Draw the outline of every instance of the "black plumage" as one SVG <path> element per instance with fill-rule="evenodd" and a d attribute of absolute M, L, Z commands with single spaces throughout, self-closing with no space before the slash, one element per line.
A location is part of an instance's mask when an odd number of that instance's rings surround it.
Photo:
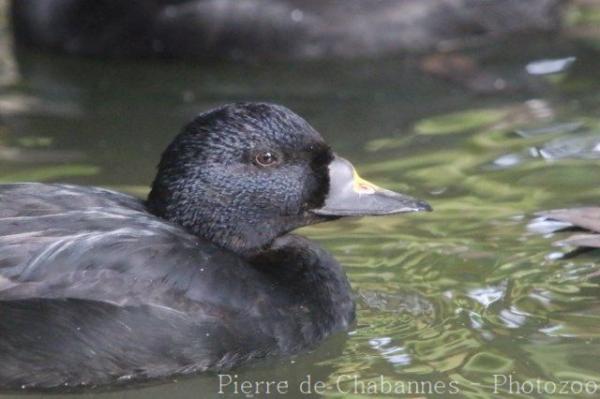
<path fill-rule="evenodd" d="M 391 212 L 429 210 L 425 203 L 360 182 L 359 195 L 352 190 L 337 192 L 333 187 L 353 187 L 354 181 L 332 183 L 331 170 L 350 168 L 348 161 L 340 162 L 311 125 L 284 107 L 268 104 L 234 104 L 200 115 L 179 134 L 164 153 L 148 201 L 100 188 L 57 184 L 0 184 L 0 389 L 75 387 L 116 384 L 209 370 L 225 370 L 260 357 L 296 353 L 349 326 L 354 318 L 354 304 L 348 281 L 339 263 L 317 244 L 288 232 L 298 227 L 339 217 L 326 204 L 357 204 L 357 214 Z M 361 208 L 358 198 L 379 197 Z"/>
<path fill-rule="evenodd" d="M 457 46 L 496 40 L 508 34 L 557 31 L 560 25 L 563 0 L 379 0 L 375 2 L 362 0 L 77 0 L 40 0 L 32 1 L 12 0 L 12 23 L 17 43 L 72 54 L 102 57 L 191 57 L 201 60 L 218 58 L 241 59 L 306 59 L 365 56 L 370 57 L 396 53 L 410 53 L 436 50 L 442 42 L 450 42 Z"/>

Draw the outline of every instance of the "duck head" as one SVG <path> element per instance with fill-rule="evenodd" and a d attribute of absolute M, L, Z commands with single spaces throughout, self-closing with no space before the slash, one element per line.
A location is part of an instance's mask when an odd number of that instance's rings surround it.
<path fill-rule="evenodd" d="M 381 215 L 432 210 L 430 206 L 422 201 L 378 187 L 360 178 L 350 162 L 336 155 L 313 128 L 303 119 L 285 107 L 263 103 L 247 103 L 227 105 L 200 115 L 183 129 L 164 152 L 147 203 L 149 211 L 181 226 L 191 233 L 242 255 L 251 255 L 269 245 L 274 239 L 299 227 L 349 216 Z"/>

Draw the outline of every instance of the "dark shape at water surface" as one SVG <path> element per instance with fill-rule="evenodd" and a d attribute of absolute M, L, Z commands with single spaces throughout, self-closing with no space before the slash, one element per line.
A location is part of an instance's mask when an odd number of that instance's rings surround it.
<path fill-rule="evenodd" d="M 581 230 L 587 232 L 572 235 L 568 238 L 557 241 L 556 245 L 564 245 L 587 248 L 600 248 L 600 207 L 581 207 L 583 208 L 560 209 L 539 213 L 540 218 L 535 222 L 538 224 L 545 224 L 549 227 L 549 231 L 572 230 L 572 229 Z M 552 222 L 560 222 L 557 224 L 552 224 Z"/>
<path fill-rule="evenodd" d="M 437 53 L 426 56 L 420 61 L 420 68 L 425 72 L 433 76 L 455 83 L 464 87 L 475 93 L 486 94 L 496 94 L 502 92 L 513 92 L 521 88 L 516 82 L 509 81 L 500 75 L 487 71 L 479 65 L 475 59 L 464 54 L 450 53 Z"/>
<path fill-rule="evenodd" d="M 308 59 L 334 57 L 374 56 L 392 53 L 433 50 L 442 42 L 457 48 L 469 42 L 494 40 L 512 33 L 548 32 L 559 29 L 561 0 L 462 0 L 380 0 L 376 2 L 349 0 L 146 0 L 125 1 L 117 0 L 37 0 L 33 1 L 12 1 L 14 26 L 18 42 L 71 54 L 94 56 L 123 56 L 193 57 L 203 60 L 213 58 L 255 59 L 266 58 Z"/>
<path fill-rule="evenodd" d="M 307 122 L 284 107 L 269 104 L 253 103 L 226 106 L 198 116 L 176 137 L 163 154 L 148 201 L 94 187 L 31 183 L 0 185 L 0 387 L 4 389 L 44 389 L 124 383 L 193 372 L 226 370 L 257 358 L 296 353 L 314 345 L 334 333 L 346 330 L 354 320 L 354 303 L 348 281 L 338 261 L 311 240 L 287 233 L 301 226 L 333 220 L 340 217 L 431 210 L 427 203 L 374 186 L 358 177 L 351 164 L 335 155 L 319 134 Z"/>

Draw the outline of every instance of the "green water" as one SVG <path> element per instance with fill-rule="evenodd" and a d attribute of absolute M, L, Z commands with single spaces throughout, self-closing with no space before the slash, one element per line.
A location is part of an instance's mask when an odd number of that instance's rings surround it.
<path fill-rule="evenodd" d="M 259 394 L 253 397 L 317 398 L 302 381 L 322 382 L 327 397 L 386 397 L 387 383 L 406 392 L 437 383 L 439 394 L 397 395 L 403 397 L 503 398 L 508 397 L 600 397 L 600 290 L 597 279 L 588 277 L 600 267 L 598 252 L 563 260 L 557 255 L 568 250 L 550 245 L 561 235 L 547 236 L 529 232 L 526 225 L 536 211 L 558 207 L 600 203 L 600 57 L 590 46 L 559 41 L 538 40 L 504 44 L 481 54 L 483 66 L 520 86 L 515 92 L 480 95 L 420 73 L 414 60 L 395 59 L 330 63 L 259 65 L 213 64 L 198 65 L 172 62 L 107 62 L 66 58 L 29 52 L 5 60 L 0 79 L 0 181 L 55 181 L 104 186 L 144 195 L 163 147 L 194 114 L 225 102 L 263 100 L 285 104 L 308 119 L 337 151 L 354 162 L 365 179 L 430 201 L 435 213 L 349 220 L 308 228 L 302 232 L 332 251 L 346 269 L 358 301 L 358 322 L 348 334 L 337 335 L 312 351 L 293 358 L 263 362 L 234 371 L 238 381 L 288 381 L 287 395 Z M 82 394 L 87 398 L 168 398 L 246 397 L 229 386 L 220 394 L 217 376 L 200 376 L 179 381 L 116 392 Z M 577 60 L 567 72 L 541 77 L 528 76 L 524 66 L 533 60 L 575 56 Z M 549 391 L 554 384 L 556 394 L 528 392 L 527 381 Z M 570 383 L 568 394 L 559 394 L 562 380 Z M 498 384 L 509 377 L 522 385 Z M 596 394 L 584 394 L 594 386 Z M 374 393 L 369 382 L 378 384 Z"/>

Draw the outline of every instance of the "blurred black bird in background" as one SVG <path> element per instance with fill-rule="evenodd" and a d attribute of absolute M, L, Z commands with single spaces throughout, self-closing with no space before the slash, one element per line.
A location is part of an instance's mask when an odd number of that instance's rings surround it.
<path fill-rule="evenodd" d="M 13 26 L 19 43 L 76 55 L 107 57 L 176 57 L 206 59 L 218 58 L 247 59 L 311 59 L 341 57 L 378 56 L 393 53 L 421 52 L 459 47 L 475 42 L 494 40 L 516 33 L 553 32 L 560 27 L 562 0 L 380 0 L 375 2 L 366 0 L 70 0 L 12 1 Z"/>

